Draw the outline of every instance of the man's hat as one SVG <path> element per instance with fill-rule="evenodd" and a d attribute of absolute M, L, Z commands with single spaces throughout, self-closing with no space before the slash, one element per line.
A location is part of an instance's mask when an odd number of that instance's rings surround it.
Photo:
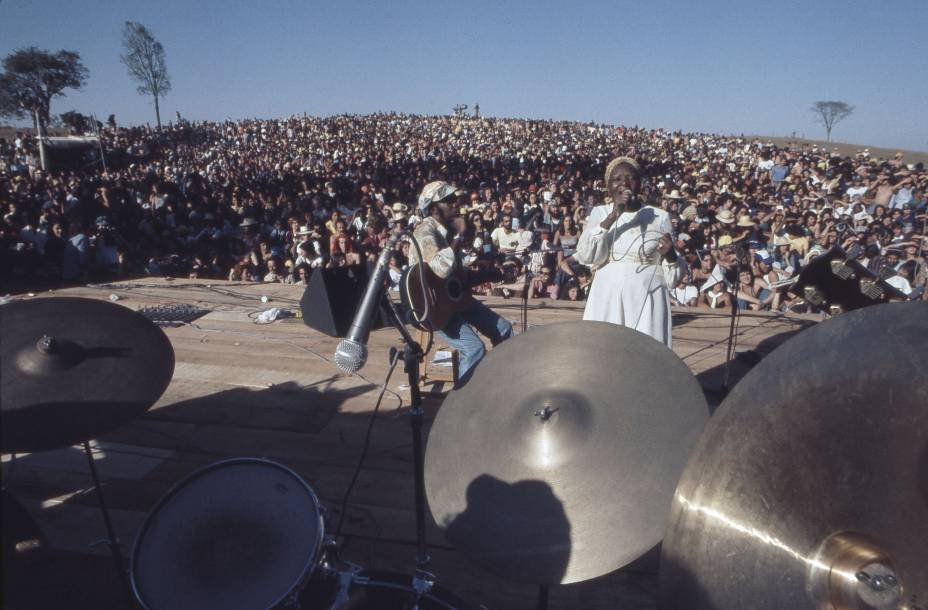
<path fill-rule="evenodd" d="M 444 181 L 435 181 L 426 185 L 423 189 L 418 199 L 418 206 L 419 210 L 426 212 L 433 203 L 439 202 L 454 194 L 457 189 Z"/>
<path fill-rule="evenodd" d="M 773 244 L 775 246 L 790 246 L 790 241 L 787 236 L 783 235 L 778 235 L 774 237 Z"/>
<path fill-rule="evenodd" d="M 394 220 L 398 220 L 405 219 L 407 216 L 408 207 L 404 204 L 400 202 L 397 202 L 391 205 L 392 217 Z"/>

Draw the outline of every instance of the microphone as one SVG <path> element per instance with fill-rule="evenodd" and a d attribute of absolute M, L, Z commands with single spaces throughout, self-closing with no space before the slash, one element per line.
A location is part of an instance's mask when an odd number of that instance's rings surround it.
<path fill-rule="evenodd" d="M 345 338 L 338 344 L 335 354 L 335 363 L 338 368 L 349 373 L 354 373 L 361 369 L 366 362 L 368 354 L 367 346 L 373 315 L 380 303 L 386 275 L 387 275 L 389 259 L 402 232 L 398 229 L 391 236 L 386 243 L 378 259 L 364 295 Z"/>

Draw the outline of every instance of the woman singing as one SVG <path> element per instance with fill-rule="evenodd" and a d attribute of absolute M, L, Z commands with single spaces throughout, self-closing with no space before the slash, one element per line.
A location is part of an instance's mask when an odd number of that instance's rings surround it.
<path fill-rule="evenodd" d="M 638 162 L 629 157 L 620 157 L 610 162 L 605 171 L 605 183 L 613 201 L 612 205 L 601 205 L 594 208 L 588 217 L 574 256 L 579 263 L 593 267 L 596 271 L 584 314 L 584 320 L 606 321 L 626 326 L 645 333 L 671 347 L 671 313 L 669 291 L 680 275 L 671 241 L 672 226 L 669 215 L 660 208 L 642 204 L 639 195 L 641 188 L 641 170 Z"/>

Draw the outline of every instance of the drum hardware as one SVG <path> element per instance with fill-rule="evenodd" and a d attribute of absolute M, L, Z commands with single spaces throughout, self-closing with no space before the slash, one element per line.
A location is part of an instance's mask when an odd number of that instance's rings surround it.
<path fill-rule="evenodd" d="M 133 597 L 124 559 L 112 524 L 88 439 L 95 438 L 140 416 L 154 404 L 167 388 L 174 371 L 174 351 L 164 332 L 141 314 L 116 304 L 90 299 L 65 297 L 23 300 L 4 305 L 0 310 L 2 389 L 2 450 L 14 454 L 66 447 L 79 443 L 83 446 L 106 532 L 105 540 L 130 605 Z"/>
<path fill-rule="evenodd" d="M 487 610 L 482 606 L 474 606 L 436 585 L 428 591 L 417 591 L 413 581 L 407 574 L 362 569 L 359 565 L 346 562 L 346 569 L 328 578 L 315 578 L 309 581 L 298 601 L 299 607 L 310 610 Z"/>
<path fill-rule="evenodd" d="M 119 540 L 114 531 L 105 500 L 102 487 L 99 480 L 92 452 L 88 441 L 83 441 L 83 448 L 86 456 L 104 523 L 107 537 L 103 540 L 108 546 L 125 592 L 129 595 L 130 602 L 132 601 L 131 588 Z"/>

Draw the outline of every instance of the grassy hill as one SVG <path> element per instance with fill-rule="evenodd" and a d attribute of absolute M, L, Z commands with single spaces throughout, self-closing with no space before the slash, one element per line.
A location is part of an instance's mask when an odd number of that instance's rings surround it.
<path fill-rule="evenodd" d="M 849 143 L 827 142 L 823 141 L 797 138 L 758 136 L 745 136 L 749 139 L 764 142 L 771 142 L 779 146 L 805 146 L 810 147 L 815 146 L 826 149 L 844 156 L 852 156 L 866 148 L 870 150 L 872 156 L 889 159 L 893 157 L 896 152 L 903 152 L 905 163 L 916 163 L 921 162 L 928 165 L 928 152 L 911 151 L 889 148 L 869 146 Z M 0 126 L 0 138 L 12 139 L 17 132 L 32 132 L 32 128 L 19 128 Z M 54 136 L 63 136 L 68 135 L 68 130 L 63 128 L 48 128 L 48 134 Z"/>
<path fill-rule="evenodd" d="M 805 146 L 810 147 L 815 146 L 834 152 L 843 156 L 852 156 L 865 149 L 869 149 L 871 156 L 879 158 L 890 159 L 898 152 L 903 153 L 904 163 L 916 163 L 921 162 L 928 165 L 928 152 L 913 151 L 891 148 L 879 147 L 848 143 L 830 142 L 819 140 L 783 137 L 751 136 L 745 136 L 749 139 L 764 142 L 771 142 L 778 146 Z"/>

